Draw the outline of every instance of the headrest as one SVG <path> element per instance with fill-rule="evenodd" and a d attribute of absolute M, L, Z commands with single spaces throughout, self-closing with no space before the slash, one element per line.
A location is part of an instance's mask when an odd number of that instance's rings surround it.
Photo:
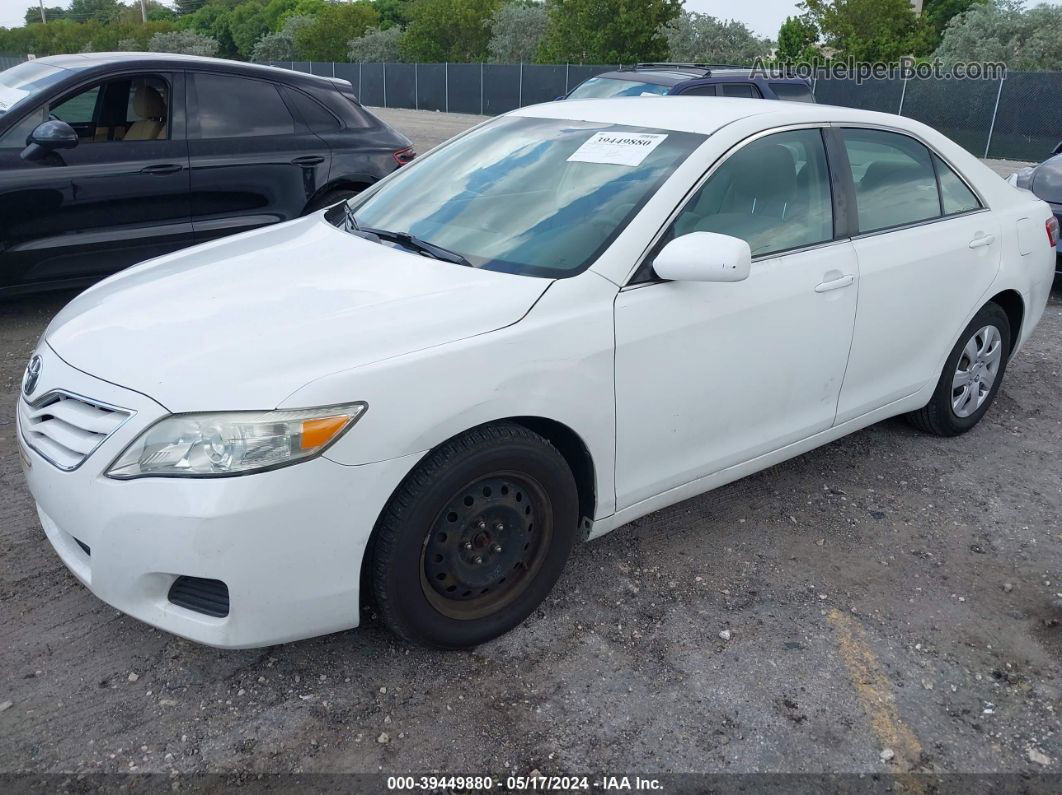
<path fill-rule="evenodd" d="M 134 91 L 133 106 L 134 110 L 141 118 L 150 119 L 163 119 L 166 115 L 166 107 L 162 96 L 157 89 L 145 83 L 139 83 Z"/>

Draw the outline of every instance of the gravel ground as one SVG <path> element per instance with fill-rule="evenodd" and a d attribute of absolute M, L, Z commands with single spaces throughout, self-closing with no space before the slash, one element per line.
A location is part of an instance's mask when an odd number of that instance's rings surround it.
<path fill-rule="evenodd" d="M 888 421 L 752 477 L 639 520 L 577 550 L 556 590 L 524 627 L 473 652 L 442 653 L 404 646 L 370 620 L 359 630 L 263 650 L 227 652 L 196 646 L 125 617 L 94 598 L 63 567 L 43 536 L 22 479 L 15 447 L 13 410 L 23 366 L 42 329 L 70 294 L 28 297 L 0 304 L 0 686 L 0 772 L 431 772 L 501 775 L 511 771 L 653 773 L 688 771 L 1059 773 L 1062 769 L 1062 546 L 1060 363 L 1062 291 L 1057 288 L 1038 332 L 1009 367 L 1002 392 L 979 428 L 955 440 L 922 436 L 900 420 Z M 387 115 L 422 147 L 473 120 L 390 110 Z"/>

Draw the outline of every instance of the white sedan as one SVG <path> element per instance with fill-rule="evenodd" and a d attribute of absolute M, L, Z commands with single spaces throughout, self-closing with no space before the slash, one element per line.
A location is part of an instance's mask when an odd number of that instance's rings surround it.
<path fill-rule="evenodd" d="M 16 415 L 26 475 L 46 535 L 74 575 L 107 604 L 169 632 L 218 647 L 257 647 L 355 627 L 364 598 L 403 639 L 439 647 L 471 647 L 514 628 L 539 605 L 557 580 L 574 544 L 900 413 L 928 432 L 949 437 L 972 429 L 991 406 L 1009 361 L 1038 323 L 1051 289 L 1058 227 L 1047 205 L 1005 183 L 958 145 L 912 119 L 842 108 L 779 102 L 671 97 L 554 103 L 525 108 L 477 126 L 344 204 L 305 218 L 161 257 L 106 280 L 74 300 L 52 321 L 28 366 Z"/>

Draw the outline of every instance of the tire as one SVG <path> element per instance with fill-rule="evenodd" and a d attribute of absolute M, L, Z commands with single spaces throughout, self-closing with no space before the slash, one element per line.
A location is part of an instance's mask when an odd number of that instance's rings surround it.
<path fill-rule="evenodd" d="M 1011 347 L 1011 335 L 1009 319 L 1005 311 L 994 302 L 983 307 L 964 330 L 948 358 L 930 402 L 923 408 L 907 415 L 908 420 L 918 429 L 938 436 L 951 437 L 967 432 L 975 426 L 988 410 L 1000 388 L 1005 372 Z M 963 380 L 970 380 L 969 386 L 963 387 L 958 379 L 964 374 Z"/>
<path fill-rule="evenodd" d="M 338 189 L 329 191 L 316 198 L 309 203 L 304 211 L 303 215 L 307 215 L 335 205 L 352 197 L 358 194 L 359 190 L 349 189 Z"/>
<path fill-rule="evenodd" d="M 576 537 L 578 522 L 578 498 L 575 480 L 563 456 L 547 440 L 520 425 L 505 423 L 472 429 L 435 449 L 409 474 L 390 499 L 375 527 L 370 553 L 372 593 L 382 622 L 403 640 L 447 650 L 472 647 L 498 637 L 521 623 L 547 596 L 563 570 Z"/>

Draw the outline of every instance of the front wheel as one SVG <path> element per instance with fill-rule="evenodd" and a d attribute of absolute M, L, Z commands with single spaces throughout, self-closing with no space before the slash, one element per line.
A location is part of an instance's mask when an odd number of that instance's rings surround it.
<path fill-rule="evenodd" d="M 491 640 L 518 625 L 542 602 L 560 576 L 575 539 L 578 520 L 578 498 L 574 478 L 564 458 L 546 439 L 517 424 L 504 423 L 471 430 L 436 449 L 407 477 L 390 500 L 376 527 L 371 554 L 372 589 L 382 620 L 392 631 L 409 641 L 442 648 L 466 648 Z"/>
<path fill-rule="evenodd" d="M 923 431 L 941 436 L 956 436 L 973 428 L 985 414 L 999 390 L 1006 368 L 1011 345 L 1011 336 L 1009 318 L 1001 307 L 994 303 L 990 303 L 981 309 L 963 332 L 948 358 L 933 396 L 927 406 L 906 416 L 913 425 Z"/>

